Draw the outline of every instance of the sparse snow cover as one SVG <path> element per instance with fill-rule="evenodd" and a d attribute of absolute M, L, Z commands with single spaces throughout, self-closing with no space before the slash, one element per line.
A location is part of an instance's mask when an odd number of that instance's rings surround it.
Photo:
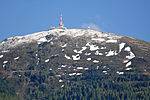
<path fill-rule="evenodd" d="M 129 59 L 133 59 L 135 56 L 133 52 L 131 52 L 131 48 L 130 47 L 126 47 L 124 50 L 124 51 L 128 51 L 129 53 L 128 57 L 127 55 L 126 58 Z"/>
<path fill-rule="evenodd" d="M 36 64 L 38 65 L 40 60 L 40 58 L 38 58 L 38 60 Z"/>
<path fill-rule="evenodd" d="M 65 44 L 61 46 L 63 48 L 67 46 L 67 44 Z"/>
<path fill-rule="evenodd" d="M 82 69 L 84 68 L 82 67 L 77 67 L 77 69 L 81 70 Z"/>
<path fill-rule="evenodd" d="M 126 70 L 131 70 L 133 68 L 126 68 Z"/>
<path fill-rule="evenodd" d="M 124 47 L 126 43 L 122 43 L 120 44 L 119 45 L 119 52 L 121 52 L 121 51 Z"/>
<path fill-rule="evenodd" d="M 97 66 L 96 69 L 99 69 L 99 66 Z"/>
<path fill-rule="evenodd" d="M 0 58 L 3 58 L 3 55 L 0 55 Z"/>
<path fill-rule="evenodd" d="M 125 57 L 128 59 L 133 59 L 135 57 L 134 53 L 130 52 L 130 55 Z"/>
<path fill-rule="evenodd" d="M 82 75 L 82 73 L 76 73 L 76 75 Z"/>
<path fill-rule="evenodd" d="M 59 82 L 63 82 L 64 81 L 60 79 Z"/>
<path fill-rule="evenodd" d="M 88 42 L 86 45 L 87 46 L 89 46 L 91 51 L 94 51 L 99 49 L 99 47 L 95 45 L 90 44 L 92 45 L 90 45 Z"/>
<path fill-rule="evenodd" d="M 8 61 L 4 61 L 3 64 L 9 63 L 8 62 Z"/>
<path fill-rule="evenodd" d="M 78 51 L 76 49 L 72 50 L 76 53 L 78 53 Z"/>
<path fill-rule="evenodd" d="M 67 65 L 61 65 L 61 67 L 65 68 Z"/>
<path fill-rule="evenodd" d="M 73 60 L 80 60 L 80 58 L 79 54 L 75 55 L 72 55 Z"/>
<path fill-rule="evenodd" d="M 73 76 L 77 74 L 75 73 L 70 73 L 69 76 Z"/>
<path fill-rule="evenodd" d="M 76 49 L 72 50 L 76 53 L 79 53 L 80 54 L 85 50 L 86 50 L 87 47 L 82 47 L 82 49 L 78 51 Z"/>
<path fill-rule="evenodd" d="M 61 85 L 61 88 L 65 87 L 63 86 L 65 85 Z"/>
<path fill-rule="evenodd" d="M 101 53 L 97 50 L 95 53 L 95 55 L 104 55 Z"/>
<path fill-rule="evenodd" d="M 130 60 L 124 60 L 123 63 L 126 63 Z"/>
<path fill-rule="evenodd" d="M 43 37 L 39 39 L 38 42 L 47 42 L 47 39 L 44 37 Z"/>
<path fill-rule="evenodd" d="M 130 52 L 131 50 L 131 48 L 129 47 L 127 47 L 123 50 L 128 51 Z"/>
<path fill-rule="evenodd" d="M 6 66 L 4 63 L 3 68 Z"/>
<path fill-rule="evenodd" d="M 106 49 L 106 47 L 102 47 L 99 49 Z"/>
<path fill-rule="evenodd" d="M 61 70 L 61 68 L 58 68 L 58 70 Z"/>
<path fill-rule="evenodd" d="M 106 43 L 117 43 L 117 40 L 107 40 Z"/>
<path fill-rule="evenodd" d="M 103 73 L 107 73 L 107 71 L 103 71 Z"/>
<path fill-rule="evenodd" d="M 64 51 L 64 49 L 61 50 Z"/>
<path fill-rule="evenodd" d="M 61 77 L 61 75 L 56 75 L 56 77 Z"/>
<path fill-rule="evenodd" d="M 90 59 L 92 58 L 87 58 L 88 61 L 92 60 Z"/>
<path fill-rule="evenodd" d="M 97 60 L 93 60 L 94 63 L 99 63 L 99 61 Z"/>
<path fill-rule="evenodd" d="M 103 38 L 93 38 L 91 39 L 95 41 L 102 42 L 106 40 Z"/>
<path fill-rule="evenodd" d="M 90 68 L 84 68 L 84 70 L 88 70 Z"/>
<path fill-rule="evenodd" d="M 48 61 L 49 63 L 49 59 L 48 59 L 44 61 L 47 63 Z"/>
<path fill-rule="evenodd" d="M 91 55 L 91 53 L 87 53 L 86 51 L 85 55 Z"/>
<path fill-rule="evenodd" d="M 107 54 L 106 56 L 112 56 L 117 55 L 116 51 L 112 51 L 110 50 Z"/>
<path fill-rule="evenodd" d="M 58 37 L 61 36 L 66 35 L 72 37 L 76 37 L 83 36 L 90 37 L 94 38 L 95 34 L 97 37 L 95 38 L 99 38 L 95 40 L 103 41 L 103 39 L 100 39 L 106 37 L 106 38 L 110 37 L 113 39 L 111 40 L 106 41 L 109 42 L 116 42 L 116 40 L 114 40 L 122 37 L 114 34 L 101 32 L 93 30 L 89 30 L 77 29 L 54 29 L 52 30 L 39 32 L 23 36 L 17 36 L 9 38 L 7 40 L 0 43 L 0 47 L 2 50 L 6 50 L 10 48 L 12 48 L 20 44 L 26 43 L 37 42 L 40 44 L 42 42 L 48 42 L 50 41 L 45 38 L 48 35 L 53 35 Z"/>
<path fill-rule="evenodd" d="M 120 72 L 119 71 L 115 72 L 120 75 L 125 73 L 124 72 Z"/>
<path fill-rule="evenodd" d="M 39 54 L 36 54 L 36 58 L 38 55 Z"/>
<path fill-rule="evenodd" d="M 79 53 L 80 54 L 85 50 L 86 50 L 87 47 L 82 47 L 82 49 L 78 51 L 76 49 L 72 50 L 76 53 Z"/>
<path fill-rule="evenodd" d="M 127 67 L 131 65 L 132 64 L 131 61 L 127 63 L 126 66 Z"/>
<path fill-rule="evenodd" d="M 9 52 L 9 50 L 5 50 L 0 52 L 5 53 Z"/>
<path fill-rule="evenodd" d="M 48 69 L 51 71 L 52 69 L 53 68 Z"/>
<path fill-rule="evenodd" d="M 65 57 L 67 59 L 71 59 L 71 57 L 70 57 L 65 54 L 64 58 Z"/>
<path fill-rule="evenodd" d="M 17 60 L 21 57 L 17 57 L 15 58 L 13 59 L 16 60 Z"/>

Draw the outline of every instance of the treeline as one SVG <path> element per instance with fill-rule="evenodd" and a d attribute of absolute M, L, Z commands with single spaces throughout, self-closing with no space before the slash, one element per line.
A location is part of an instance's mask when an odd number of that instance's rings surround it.
<path fill-rule="evenodd" d="M 105 75 L 99 71 L 97 70 L 89 70 L 91 71 L 87 71 L 82 77 L 76 76 L 72 77 L 69 82 L 65 82 L 61 83 L 55 81 L 53 82 L 49 82 L 46 80 L 45 79 L 45 83 L 41 83 L 41 81 L 37 82 L 36 80 L 33 81 L 36 81 L 36 84 L 32 84 L 32 86 L 27 89 L 27 91 L 26 100 L 38 100 L 36 99 L 45 100 L 150 100 L 150 79 L 148 75 L 141 74 L 129 72 L 123 75 L 115 75 L 109 74 Z"/>

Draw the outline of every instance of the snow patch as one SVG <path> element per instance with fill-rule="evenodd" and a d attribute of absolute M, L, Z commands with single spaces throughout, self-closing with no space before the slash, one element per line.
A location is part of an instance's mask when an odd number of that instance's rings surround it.
<path fill-rule="evenodd" d="M 61 65 L 61 67 L 65 68 L 67 65 Z"/>
<path fill-rule="evenodd" d="M 82 75 L 82 73 L 78 73 L 75 75 Z"/>
<path fill-rule="evenodd" d="M 58 68 L 58 70 L 61 70 L 61 68 Z"/>
<path fill-rule="evenodd" d="M 39 39 L 38 42 L 47 42 L 47 39 L 44 37 L 43 37 Z"/>
<path fill-rule="evenodd" d="M 106 43 L 117 43 L 117 40 L 107 40 Z"/>
<path fill-rule="evenodd" d="M 102 47 L 99 49 L 106 49 L 106 47 Z"/>
<path fill-rule="evenodd" d="M 103 71 L 103 73 L 107 73 L 107 71 Z"/>
<path fill-rule="evenodd" d="M 130 47 L 126 47 L 124 50 L 124 51 L 128 51 L 129 53 L 128 57 L 127 55 L 126 58 L 129 59 L 133 59 L 135 56 L 133 52 L 132 52 Z"/>
<path fill-rule="evenodd" d="M 71 59 L 71 57 L 70 57 L 65 54 L 64 58 L 65 57 L 67 59 Z"/>
<path fill-rule="evenodd" d="M 13 59 L 16 60 L 17 60 L 21 57 L 17 57 L 15 58 Z"/>
<path fill-rule="evenodd" d="M 120 75 L 124 74 L 124 72 L 121 72 L 117 71 L 116 73 Z"/>
<path fill-rule="evenodd" d="M 92 60 L 90 59 L 92 58 L 87 58 L 88 61 Z"/>
<path fill-rule="evenodd" d="M 65 85 L 61 85 L 61 88 L 65 87 L 63 86 Z"/>
<path fill-rule="evenodd" d="M 34 55 L 37 57 L 38 55 L 39 54 Z"/>
<path fill-rule="evenodd" d="M 79 70 L 83 69 L 83 67 L 77 67 L 78 71 Z"/>
<path fill-rule="evenodd" d="M 96 69 L 99 69 L 99 66 L 97 66 Z"/>
<path fill-rule="evenodd" d="M 5 53 L 9 52 L 9 50 L 5 50 L 0 52 Z"/>
<path fill-rule="evenodd" d="M 60 46 L 63 48 L 67 46 L 67 44 L 66 44 Z"/>
<path fill-rule="evenodd" d="M 73 76 L 77 74 L 75 73 L 70 73 L 69 76 Z"/>
<path fill-rule="evenodd" d="M 78 51 L 76 49 L 72 51 L 76 52 L 74 53 L 79 53 L 80 54 L 85 50 L 86 50 L 87 47 L 82 47 L 82 49 Z"/>
<path fill-rule="evenodd" d="M 126 43 L 123 43 L 119 44 L 119 52 L 121 52 L 124 47 Z"/>
<path fill-rule="evenodd" d="M 99 61 L 97 60 L 93 60 L 94 63 L 99 63 Z"/>
<path fill-rule="evenodd" d="M 84 68 L 84 70 L 88 70 L 90 68 Z"/>
<path fill-rule="evenodd" d="M 9 63 L 8 62 L 8 61 L 4 61 L 3 64 Z"/>
<path fill-rule="evenodd" d="M 132 64 L 131 61 L 127 63 L 126 66 L 127 67 L 128 67 Z"/>
<path fill-rule="evenodd" d="M 80 60 L 80 58 L 79 54 L 75 55 L 72 55 L 73 60 Z"/>
<path fill-rule="evenodd" d="M 86 51 L 85 55 L 91 55 L 91 53 L 87 53 Z"/>
<path fill-rule="evenodd" d="M 131 70 L 133 68 L 126 68 L 126 70 Z"/>
<path fill-rule="evenodd" d="M 101 53 L 97 50 L 95 53 L 95 55 L 104 55 Z"/>
<path fill-rule="evenodd" d="M 60 79 L 59 82 L 63 82 L 64 81 Z"/>
<path fill-rule="evenodd" d="M 87 42 L 86 46 L 89 46 L 91 51 L 94 51 L 99 49 L 99 47 L 95 45 L 91 45 L 88 43 Z"/>
<path fill-rule="evenodd" d="M 95 41 L 102 42 L 106 40 L 103 38 L 93 38 L 91 39 Z"/>
<path fill-rule="evenodd" d="M 126 63 L 130 60 L 124 60 L 123 63 Z"/>
<path fill-rule="evenodd" d="M 70 73 L 69 76 L 72 76 L 77 75 L 78 76 L 83 74 L 81 73 Z"/>
<path fill-rule="evenodd" d="M 128 51 L 130 52 L 131 50 L 131 48 L 129 47 L 127 47 L 123 50 Z"/>
<path fill-rule="evenodd" d="M 117 55 L 116 51 L 112 51 L 110 50 L 107 54 L 106 56 L 112 56 Z"/>
<path fill-rule="evenodd" d="M 0 58 L 3 58 L 3 55 L 0 55 Z"/>
<path fill-rule="evenodd" d="M 47 63 L 48 61 L 49 63 L 49 59 L 48 59 L 44 61 Z"/>

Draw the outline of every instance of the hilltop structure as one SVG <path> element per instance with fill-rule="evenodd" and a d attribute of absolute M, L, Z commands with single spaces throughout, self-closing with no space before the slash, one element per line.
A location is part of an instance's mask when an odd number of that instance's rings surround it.
<path fill-rule="evenodd" d="M 60 22 L 59 27 L 52 27 L 50 28 L 51 30 L 56 29 L 66 29 L 68 28 L 64 27 L 64 24 L 62 22 L 62 13 L 60 17 Z"/>

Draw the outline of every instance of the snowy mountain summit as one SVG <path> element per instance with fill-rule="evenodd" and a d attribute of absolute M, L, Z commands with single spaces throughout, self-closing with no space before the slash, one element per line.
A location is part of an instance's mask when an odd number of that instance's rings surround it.
<path fill-rule="evenodd" d="M 48 89 L 53 90 L 55 85 L 58 88 L 65 88 L 66 84 L 69 84 L 73 82 L 81 82 L 77 79 L 86 80 L 92 79 L 90 80 L 96 79 L 100 77 L 110 77 L 111 81 L 112 76 L 119 80 L 115 77 L 120 77 L 125 76 L 139 73 L 142 74 L 150 74 L 150 43 L 135 38 L 116 35 L 116 34 L 101 32 L 89 29 L 65 29 L 61 23 L 61 28 L 54 28 L 51 30 L 30 34 L 29 35 L 12 37 L 4 40 L 5 41 L 0 42 L 0 66 L 1 78 L 14 79 L 25 80 L 23 83 L 27 85 L 22 87 L 21 91 L 25 87 L 29 88 L 34 86 L 41 87 L 36 85 L 38 81 L 40 85 L 47 84 Z M 93 76 L 98 75 L 100 76 Z"/>
<path fill-rule="evenodd" d="M 112 99 L 116 100 L 117 98 L 122 95 L 121 99 L 127 99 L 127 91 L 131 92 L 132 89 L 132 95 L 136 92 L 138 98 L 141 94 L 138 93 L 146 94 L 149 95 L 149 91 L 146 89 L 149 87 L 150 63 L 150 43 L 148 42 L 131 37 L 121 36 L 115 34 L 97 31 L 89 29 L 67 29 L 62 23 L 62 15 L 61 15 L 59 27 L 56 28 L 52 27 L 51 30 L 39 32 L 23 36 L 17 36 L 8 38 L 1 42 L 0 43 L 0 82 L 2 86 L 0 90 L 8 93 L 8 89 L 12 95 L 19 96 L 19 100 L 30 100 L 34 99 L 45 100 L 53 100 L 63 98 L 59 100 L 67 100 L 66 97 L 69 96 L 68 100 L 70 100 L 72 96 L 73 99 L 84 100 L 91 99 L 91 96 L 96 97 L 105 96 L 107 99 Z M 104 98 L 99 99 L 95 98 L 91 100 L 103 100 Z M 107 92 L 110 98 L 105 95 Z M 139 86 L 144 86 L 138 89 Z M 1 95 L 5 94 L 2 91 Z M 115 92 L 118 96 L 114 95 Z M 143 89 L 146 91 L 143 93 Z M 112 98 L 113 95 L 116 98 Z M 83 99 L 82 97 L 87 97 Z"/>
<path fill-rule="evenodd" d="M 113 43 L 118 42 L 116 41 L 122 37 L 123 36 L 120 36 L 110 33 L 101 32 L 93 30 L 87 29 L 88 30 L 82 29 L 57 29 L 57 28 L 52 30 L 40 32 L 27 35 L 23 36 L 17 36 L 9 38 L 5 40 L 0 43 L 0 50 L 6 50 L 10 48 L 12 48 L 25 43 L 37 42 L 39 44 L 43 42 L 50 42 L 51 40 L 52 39 L 48 39 L 47 36 L 52 35 L 57 37 L 64 36 L 68 36 L 72 38 L 78 37 L 82 37 L 89 38 L 94 41 L 101 42 L 115 42 Z"/>
<path fill-rule="evenodd" d="M 87 60 L 87 61 L 91 61 L 92 59 L 92 58 L 87 56 L 89 56 L 93 55 L 99 58 L 93 58 L 93 62 L 93 63 L 97 63 L 101 62 L 102 58 L 101 57 L 118 57 L 118 62 L 119 60 L 122 65 L 123 66 L 128 67 L 132 65 L 132 60 L 139 57 L 142 58 L 148 53 L 149 49 L 149 43 L 144 42 L 136 39 L 135 38 L 120 36 L 115 34 L 102 32 L 97 31 L 89 29 L 67 29 L 62 28 L 58 27 L 60 28 L 55 28 L 51 30 L 30 34 L 29 35 L 12 37 L 5 40 L 0 43 L 0 53 L 2 53 L 0 57 L 3 58 L 3 53 L 16 52 L 16 49 L 22 49 L 20 51 L 24 52 L 25 49 L 29 48 L 29 45 L 31 45 L 30 49 L 34 49 L 32 47 L 38 52 L 40 46 L 44 44 L 45 44 L 49 45 L 50 49 L 52 47 L 58 48 L 54 51 L 58 53 L 52 55 L 61 55 L 59 51 L 64 52 L 71 51 L 70 55 L 66 53 L 63 57 L 69 60 L 78 61 L 82 59 L 83 58 Z M 114 63 L 114 61 L 116 58 L 112 60 L 109 60 Z M 49 62 L 50 60 L 48 59 L 44 62 Z M 139 51 L 143 51 L 140 54 Z M 6 64 L 5 60 L 3 63 Z M 81 57 L 83 56 L 83 53 L 85 57 Z M 20 58 L 18 54 L 18 59 Z M 37 49 L 35 49 L 36 46 Z"/>

